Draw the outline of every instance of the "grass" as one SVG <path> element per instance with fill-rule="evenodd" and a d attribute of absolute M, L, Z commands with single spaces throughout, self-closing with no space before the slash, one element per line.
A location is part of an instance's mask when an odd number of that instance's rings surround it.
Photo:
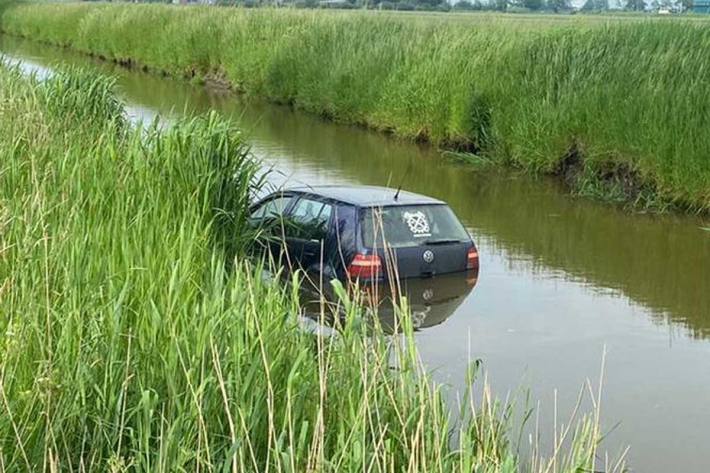
<path fill-rule="evenodd" d="M 639 199 L 639 188 L 653 193 L 652 200 L 694 211 L 710 210 L 710 135 L 706 132 L 710 111 L 699 105 L 709 100 L 710 86 L 704 78 L 709 64 L 710 27 L 707 21 L 693 17 L 683 19 L 639 17 L 465 14 L 457 15 L 412 15 L 375 12 L 337 12 L 168 6 L 82 3 L 38 3 L 6 6 L 0 20 L 2 31 L 67 47 L 126 64 L 138 65 L 184 77 L 226 81 L 239 91 L 281 102 L 339 121 L 363 125 L 412 139 L 430 141 L 446 149 L 472 151 L 499 164 L 513 165 L 537 173 L 555 173 L 571 152 L 582 156 L 584 171 L 573 187 L 587 188 L 589 176 L 600 181 L 608 168 L 629 168 L 636 182 L 626 199 Z"/>
<path fill-rule="evenodd" d="M 245 222 L 249 195 L 259 184 L 257 167 L 236 130 L 213 114 L 179 122 L 165 130 L 156 126 L 134 129 L 126 123 L 122 104 L 114 97 L 112 80 L 78 70 L 63 70 L 41 82 L 0 66 L 0 314 L 0 472 L 29 471 L 230 471 L 234 472 L 361 471 L 516 471 L 525 467 L 507 440 L 508 410 L 489 395 L 464 402 L 457 422 L 450 415 L 441 389 L 429 380 L 418 363 L 410 326 L 403 338 L 387 338 L 379 330 L 364 334 L 358 306 L 347 293 L 341 297 L 346 318 L 337 336 L 324 338 L 299 329 L 300 308 L 295 292 L 258 277 L 258 268 L 243 257 L 254 235 Z M 529 471 L 594 471 L 600 437 L 597 412 L 576 422 L 548 459 L 535 454 L 529 462 Z"/>

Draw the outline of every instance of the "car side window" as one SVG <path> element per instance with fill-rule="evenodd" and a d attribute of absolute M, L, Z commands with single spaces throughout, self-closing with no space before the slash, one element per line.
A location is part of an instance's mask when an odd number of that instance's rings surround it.
<path fill-rule="evenodd" d="M 328 229 L 328 225 L 333 209 L 331 204 L 304 197 L 297 201 L 289 216 L 289 228 L 287 228 L 287 236 L 295 238 L 310 240 L 324 240 Z"/>
<path fill-rule="evenodd" d="M 285 217 L 284 213 L 294 196 L 286 195 L 272 198 L 258 206 L 250 215 L 249 220 L 251 226 L 255 228 L 260 228 L 263 232 L 262 236 L 269 238 L 282 236 L 285 221 Z"/>
<path fill-rule="evenodd" d="M 256 220 L 260 220 L 268 218 L 273 218 L 282 216 L 285 209 L 293 198 L 292 196 L 279 196 L 281 197 L 276 197 L 265 202 L 252 212 L 249 219 Z"/>

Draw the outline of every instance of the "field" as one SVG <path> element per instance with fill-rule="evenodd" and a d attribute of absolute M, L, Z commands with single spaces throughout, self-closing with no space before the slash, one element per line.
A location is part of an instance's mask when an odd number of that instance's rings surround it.
<path fill-rule="evenodd" d="M 347 315 L 336 337 L 322 337 L 299 328 L 300 307 L 294 293 L 258 276 L 258 264 L 244 256 L 254 232 L 245 224 L 249 194 L 258 185 L 256 161 L 250 156 L 237 131 L 213 114 L 179 122 L 168 129 L 129 127 L 111 80 L 76 69 L 64 70 L 41 82 L 0 65 L 0 314 L 0 472 L 29 471 L 230 471 L 234 472 L 361 471 L 517 471 L 522 464 L 509 440 L 508 408 L 485 394 L 477 401 L 465 400 L 454 421 L 439 388 L 428 379 L 418 362 L 405 307 L 403 337 L 388 337 L 362 323 L 362 312 L 348 295 L 341 300 Z M 537 454 L 525 461 L 526 471 L 593 471 L 599 438 L 598 411 L 575 423 L 547 461 Z"/>
<path fill-rule="evenodd" d="M 0 27 L 4 32 L 64 46 L 107 59 L 193 79 L 227 84 L 241 92 L 283 103 L 335 120 L 366 126 L 410 139 L 429 141 L 441 147 L 473 153 L 495 163 L 519 167 L 534 173 L 558 174 L 577 192 L 658 208 L 677 207 L 692 211 L 710 210 L 710 137 L 708 133 L 710 85 L 706 78 L 710 62 L 710 23 L 700 18 L 646 18 L 634 16 L 475 15 L 401 14 L 374 12 L 339 12 L 166 6 L 62 3 L 9 5 L 0 16 Z"/>

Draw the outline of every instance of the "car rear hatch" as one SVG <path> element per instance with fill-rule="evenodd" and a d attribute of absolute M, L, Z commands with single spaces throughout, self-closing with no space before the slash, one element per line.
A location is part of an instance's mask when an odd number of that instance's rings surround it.
<path fill-rule="evenodd" d="M 382 267 L 381 274 L 388 279 L 395 277 L 403 279 L 461 272 L 478 267 L 478 257 L 473 243 L 468 233 L 450 208 L 444 204 L 427 204 L 423 205 L 404 205 L 361 209 L 360 228 L 362 247 L 370 254 L 378 254 Z M 475 263 L 471 258 L 475 252 Z"/>

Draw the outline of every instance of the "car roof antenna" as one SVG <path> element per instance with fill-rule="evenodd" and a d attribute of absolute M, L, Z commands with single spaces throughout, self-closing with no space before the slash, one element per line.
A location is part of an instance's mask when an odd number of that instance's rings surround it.
<path fill-rule="evenodd" d="M 401 191 L 403 185 L 412 167 L 412 162 L 410 159 L 410 162 L 401 180 L 394 197 L 395 202 L 398 198 Z"/>

